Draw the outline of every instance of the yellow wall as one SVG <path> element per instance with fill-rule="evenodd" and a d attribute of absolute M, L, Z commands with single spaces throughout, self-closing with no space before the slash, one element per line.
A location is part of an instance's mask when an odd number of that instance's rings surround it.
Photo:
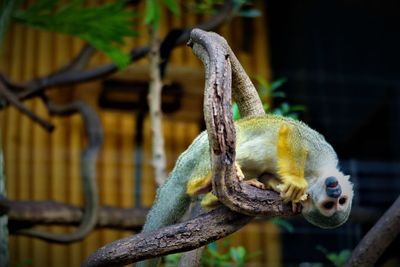
<path fill-rule="evenodd" d="M 45 108 L 40 100 L 35 99 L 24 102 L 29 108 L 55 125 L 57 129 L 50 135 L 12 107 L 0 111 L 0 127 L 5 157 L 8 197 L 14 200 L 43 200 L 50 199 L 82 206 L 82 192 L 79 173 L 79 154 L 85 142 L 81 119 L 77 114 L 67 118 L 49 117 Z M 105 134 L 105 139 L 97 165 L 98 180 L 101 204 L 125 207 L 131 207 L 133 203 L 133 157 L 135 126 L 135 117 L 134 113 L 100 110 L 97 106 L 95 96 L 99 93 L 100 83 L 96 81 L 79 85 L 58 87 L 51 91 L 50 95 L 59 99 L 84 99 L 99 111 Z M 78 53 L 83 44 L 80 40 L 58 34 L 42 32 L 14 24 L 7 35 L 0 57 L 0 71 L 15 81 L 27 81 L 35 77 L 48 74 L 67 63 Z M 182 111 L 178 115 L 164 116 L 163 124 L 166 150 L 169 170 L 173 167 L 175 159 L 191 142 L 200 130 L 198 120 L 201 116 L 202 74 L 204 70 L 198 59 L 194 56 L 189 48 L 182 46 L 173 51 L 171 59 L 171 77 L 184 68 L 196 77 L 186 81 L 188 89 Z M 50 244 L 39 240 L 20 236 L 11 236 L 10 241 L 11 262 L 15 265 L 32 259 L 32 266 L 42 267 L 51 266 L 79 266 L 80 262 L 97 248 L 113 240 L 132 234 L 125 231 L 105 230 L 96 230 L 81 242 L 69 245 Z M 242 52 L 239 45 L 246 36 L 242 36 L 241 19 L 235 19 L 218 30 L 226 38 L 250 75 L 260 74 L 269 79 L 267 36 L 265 26 L 265 18 L 257 18 L 252 21 L 252 27 L 257 34 L 251 42 L 251 53 Z M 280 253 L 279 240 L 275 226 L 267 223 L 255 223 L 247 226 L 230 238 L 232 245 L 243 245 L 251 252 L 263 252 L 255 260 L 262 266 L 279 266 Z M 144 130 L 142 199 L 143 206 L 151 206 L 155 193 L 155 186 L 151 164 L 151 144 L 149 122 L 146 117 Z M 178 18 L 169 15 L 163 17 L 161 32 L 163 37 L 169 29 L 183 25 L 193 25 L 205 18 L 201 16 L 182 16 Z M 126 49 L 147 44 L 147 35 L 140 21 L 139 24 L 140 37 L 128 40 Z M 90 63 L 91 67 L 110 61 L 105 56 L 98 53 Z M 65 227 L 44 227 L 49 231 L 67 232 L 74 229 Z M 147 63 L 146 58 L 134 64 L 133 71 L 138 65 L 142 72 Z M 130 69 L 116 77 L 129 77 Z M 183 116 L 192 112 L 192 116 Z"/>

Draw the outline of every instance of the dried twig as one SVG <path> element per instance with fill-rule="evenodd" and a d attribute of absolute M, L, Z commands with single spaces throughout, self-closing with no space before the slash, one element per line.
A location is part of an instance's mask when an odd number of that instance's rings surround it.
<path fill-rule="evenodd" d="M 87 137 L 87 144 L 80 157 L 81 171 L 81 178 L 84 191 L 84 207 L 85 211 L 80 224 L 75 232 L 64 234 L 59 234 L 44 232 L 34 229 L 22 229 L 19 233 L 52 242 L 67 243 L 79 241 L 85 237 L 96 225 L 98 214 L 98 193 L 96 179 L 96 161 L 99 149 L 102 143 L 103 137 L 103 132 L 100 120 L 96 112 L 90 106 L 83 102 L 78 101 L 64 105 L 57 105 L 51 102 L 46 101 L 49 110 L 52 115 L 67 116 L 75 113 L 79 113 L 83 120 Z"/>
<path fill-rule="evenodd" d="M 54 129 L 54 126 L 50 123 L 43 119 L 33 112 L 20 102 L 17 96 L 12 93 L 0 80 L 0 93 L 4 98 L 21 112 L 26 115 L 33 121 L 37 123 L 45 129 L 50 132 Z"/>

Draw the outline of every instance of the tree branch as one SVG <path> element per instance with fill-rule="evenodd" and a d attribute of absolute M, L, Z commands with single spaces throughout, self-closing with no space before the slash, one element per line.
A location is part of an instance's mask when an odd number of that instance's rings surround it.
<path fill-rule="evenodd" d="M 99 249 L 83 262 L 82 267 L 123 266 L 135 262 L 158 256 L 195 249 L 216 240 L 224 237 L 238 230 L 252 220 L 253 216 L 248 216 L 234 212 L 225 207 L 221 206 L 213 211 L 203 214 L 189 221 L 165 227 L 154 232 L 142 233 L 110 243 Z M 280 204 L 279 212 L 275 213 L 271 213 L 271 216 L 289 216 L 292 214 L 290 206 L 282 203 L 278 194 L 274 192 L 269 192 L 270 201 Z"/>
<path fill-rule="evenodd" d="M 52 115 L 67 116 L 78 112 L 82 117 L 87 137 L 87 144 L 80 157 L 80 168 L 81 178 L 84 194 L 84 202 L 85 212 L 82 217 L 82 221 L 79 225 L 75 232 L 64 234 L 59 234 L 44 232 L 34 229 L 22 229 L 19 233 L 30 236 L 39 238 L 50 242 L 69 243 L 78 241 L 84 238 L 96 225 L 98 213 L 98 194 L 96 178 L 96 161 L 99 149 L 103 140 L 103 132 L 101 122 L 96 112 L 88 105 L 84 102 L 80 101 L 73 102 L 65 105 L 58 105 L 49 101 L 43 96 L 49 110 Z"/>
<path fill-rule="evenodd" d="M 400 231 L 400 195 L 397 199 L 378 221 L 363 238 L 354 250 L 352 255 L 348 262 L 346 263 L 345 267 L 352 267 L 361 266 L 365 267 L 374 266 L 376 262 L 385 250 L 389 245 L 396 237 Z"/>
<path fill-rule="evenodd" d="M 26 115 L 33 121 L 43 127 L 43 128 L 49 132 L 53 131 L 54 127 L 55 126 L 40 117 L 29 109 L 19 101 L 18 97 L 8 90 L 8 89 L 0 80 L 0 93 L 8 103 L 10 103 L 18 110 L 22 113 Z M 0 106 L 2 106 L 1 103 Z"/>
<path fill-rule="evenodd" d="M 251 215 L 265 215 L 269 216 L 277 206 L 268 200 L 266 190 L 257 189 L 255 192 L 251 185 L 239 182 L 234 169 L 235 155 L 235 130 L 233 124 L 231 109 L 231 86 L 230 53 L 225 44 L 221 44 L 222 37 L 217 37 L 216 33 L 208 33 L 198 29 L 194 29 L 191 34 L 191 38 L 189 45 L 193 47 L 193 51 L 203 62 L 206 69 L 206 78 L 204 106 L 204 113 L 212 155 L 213 177 L 213 190 L 220 201 L 231 209 L 244 214 Z"/>
<path fill-rule="evenodd" d="M 9 217 L 9 225 L 13 234 L 17 234 L 16 230 L 37 225 L 62 225 L 77 226 L 82 219 L 83 212 L 81 208 L 73 205 L 52 201 L 12 201 L 0 196 L 0 216 L 7 214 Z M 99 208 L 99 213 L 96 227 L 104 227 L 122 230 L 131 230 L 136 231 L 141 228 L 145 220 L 148 210 L 143 208 L 125 208 L 105 206 Z M 350 221 L 354 223 L 373 223 L 377 221 L 381 214 L 376 210 L 371 208 L 353 207 Z M 260 216 L 257 221 L 267 219 Z M 297 220 L 297 217 L 292 218 Z"/>
<path fill-rule="evenodd" d="M 12 234 L 18 234 L 18 230 L 32 227 L 36 225 L 61 225 L 76 226 L 82 221 L 83 215 L 83 210 L 79 207 L 68 204 L 52 201 L 9 201 L 6 199 L 0 199 L 0 210 L 6 211 L 9 219 L 9 226 Z M 132 230 L 136 231 L 140 230 L 145 220 L 148 209 L 140 208 L 123 208 L 104 206 L 99 208 L 99 212 L 96 227 L 105 227 L 122 230 Z"/>

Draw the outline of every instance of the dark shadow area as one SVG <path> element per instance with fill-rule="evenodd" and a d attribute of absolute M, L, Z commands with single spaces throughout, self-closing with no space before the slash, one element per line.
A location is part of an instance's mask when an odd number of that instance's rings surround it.
<path fill-rule="evenodd" d="M 337 151 L 344 171 L 350 174 L 355 185 L 356 196 L 354 205 L 358 207 L 378 209 L 382 213 L 393 203 L 400 191 L 400 121 L 399 117 L 400 97 L 400 18 L 398 14 L 400 3 L 396 1 L 268 1 L 266 13 L 270 40 L 271 65 L 274 79 L 283 77 L 288 80 L 283 87 L 291 104 L 304 104 L 307 109 L 302 115 L 302 119 L 325 136 Z M 293 234 L 284 234 L 284 252 L 285 266 L 298 266 L 301 260 L 307 259 L 311 262 L 327 262 L 323 253 L 315 249 L 319 244 L 331 252 L 336 252 L 346 249 L 352 249 L 373 224 L 369 223 L 349 223 L 337 230 L 323 231 L 299 222 L 293 222 L 297 232 Z M 379 262 L 377 267 L 390 260 L 399 263 L 400 257 L 397 252 L 400 245 L 398 237 Z M 295 249 L 303 246 L 302 250 Z"/>

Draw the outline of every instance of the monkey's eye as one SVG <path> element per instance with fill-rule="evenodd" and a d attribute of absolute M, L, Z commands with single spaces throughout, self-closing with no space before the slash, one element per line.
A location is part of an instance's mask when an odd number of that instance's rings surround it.
<path fill-rule="evenodd" d="M 347 198 L 345 197 L 343 197 L 339 199 L 339 203 L 340 205 L 344 205 L 347 201 Z"/>
<path fill-rule="evenodd" d="M 334 207 L 334 202 L 332 201 L 328 201 L 326 202 L 322 205 L 324 209 L 330 210 L 331 209 Z"/>

